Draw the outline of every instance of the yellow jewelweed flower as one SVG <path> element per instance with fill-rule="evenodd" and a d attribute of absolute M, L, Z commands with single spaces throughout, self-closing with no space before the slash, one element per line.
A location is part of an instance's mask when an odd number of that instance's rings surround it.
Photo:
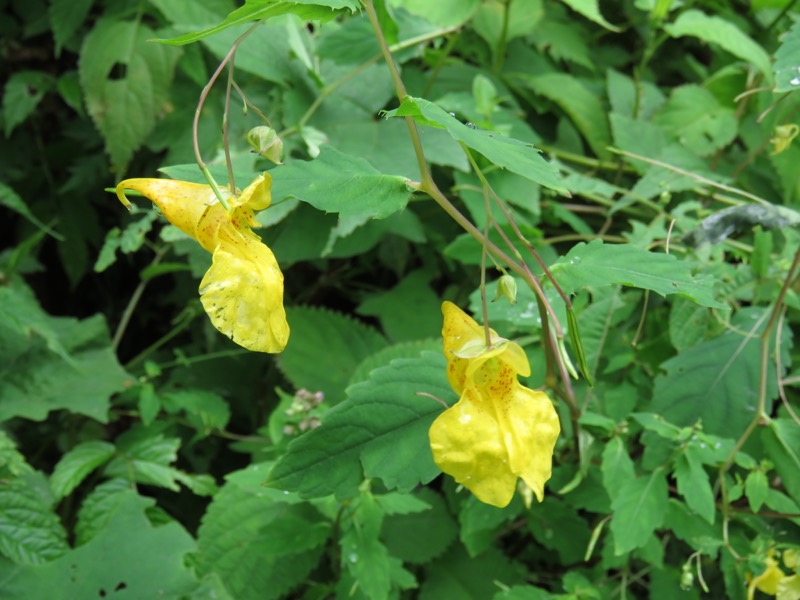
<path fill-rule="evenodd" d="M 768 595 L 776 595 L 778 590 L 778 585 L 786 576 L 779 566 L 778 562 L 774 557 L 774 551 L 770 550 L 764 561 L 765 570 L 759 575 L 750 579 L 749 583 L 747 596 L 748 600 L 753 600 L 756 589 Z"/>
<path fill-rule="evenodd" d="M 129 210 L 131 205 L 125 195 L 126 190 L 137 191 L 153 202 L 171 223 L 196 240 L 202 247 L 213 255 L 213 262 L 199 285 L 200 299 L 214 327 L 245 349 L 276 354 L 285 348 L 290 333 L 283 305 L 283 275 L 272 252 L 250 228 L 259 226 L 253 214 L 268 207 L 271 201 L 271 175 L 265 173 L 258 177 L 241 193 L 227 198 L 231 211 L 220 204 L 211 186 L 175 180 L 142 178 L 123 180 L 116 188 L 118 198 Z"/>
<path fill-rule="evenodd" d="M 443 334 L 448 380 L 461 399 L 436 419 L 429 430 L 429 435 L 434 461 L 441 469 L 470 490 L 480 501 L 499 507 L 507 506 L 513 497 L 518 478 L 522 479 L 540 501 L 543 497 L 544 485 L 551 475 L 553 450 L 560 431 L 559 420 L 552 403 L 545 393 L 534 391 L 520 384 L 517 376 L 530 376 L 530 364 L 522 348 L 518 344 L 499 337 L 492 329 L 490 346 L 486 346 L 484 329 L 454 304 L 445 301 L 442 306 L 444 317 Z"/>

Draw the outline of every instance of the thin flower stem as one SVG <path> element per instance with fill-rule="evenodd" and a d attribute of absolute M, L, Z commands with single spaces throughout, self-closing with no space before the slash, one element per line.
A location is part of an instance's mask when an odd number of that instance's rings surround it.
<path fill-rule="evenodd" d="M 491 335 L 490 331 L 486 293 L 486 260 L 488 252 L 487 244 L 489 237 L 489 228 L 491 216 L 491 207 L 490 205 L 488 191 L 484 188 L 483 192 L 486 215 L 486 219 L 484 227 L 484 242 L 482 246 L 481 261 L 481 273 L 480 290 L 483 319 L 483 324 L 486 348 L 491 347 Z"/>
<path fill-rule="evenodd" d="M 133 314 L 144 292 L 149 280 L 141 280 L 134 291 L 121 317 L 112 339 L 112 349 L 117 350 L 123 336 Z M 156 255 L 150 265 L 151 267 L 157 265 L 165 255 L 168 250 L 168 246 L 156 251 Z"/>
<path fill-rule="evenodd" d="M 231 56 L 228 65 L 228 75 L 226 89 L 224 108 L 222 133 L 223 137 L 223 146 L 228 173 L 229 181 L 229 189 L 232 194 L 236 194 L 236 188 L 235 179 L 230 151 L 229 126 L 230 104 L 234 72 L 235 52 Z"/>
<path fill-rule="evenodd" d="M 192 129 L 192 139 L 195 158 L 199 168 L 211 187 L 220 203 L 225 207 L 226 211 L 229 210 L 228 204 L 202 158 L 199 147 L 198 131 L 200 114 L 210 91 L 224 68 L 235 54 L 239 46 L 260 24 L 260 21 L 254 24 L 239 37 L 234 42 L 228 52 L 222 60 L 201 92 L 195 112 Z"/>

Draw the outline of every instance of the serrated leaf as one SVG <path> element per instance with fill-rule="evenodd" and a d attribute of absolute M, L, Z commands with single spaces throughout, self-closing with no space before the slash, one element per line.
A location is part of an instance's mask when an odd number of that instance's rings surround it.
<path fill-rule="evenodd" d="M 50 23 L 55 43 L 55 53 L 58 57 L 63 47 L 77 31 L 83 23 L 91 8 L 94 0 L 53 0 L 50 5 L 49 10 Z"/>
<path fill-rule="evenodd" d="M 636 477 L 634 469 L 633 463 L 628 453 L 623 439 L 619 437 L 613 437 L 606 445 L 603 451 L 601 469 L 604 487 L 612 500 L 617 497 L 625 485 Z"/>
<path fill-rule="evenodd" d="M 149 437 L 143 437 L 129 441 L 122 439 L 118 440 L 117 456 L 109 463 L 104 472 L 107 476 L 125 479 L 134 482 L 160 486 L 173 491 L 180 490 L 176 482 L 182 479 L 182 473 L 170 465 L 177 459 L 177 451 L 180 446 L 180 438 L 167 438 L 162 433 Z"/>
<path fill-rule="evenodd" d="M 340 14 L 354 13 L 361 9 L 357 0 L 300 0 L 288 1 L 262 0 L 246 0 L 245 5 L 232 12 L 220 23 L 208 28 L 169 39 L 163 39 L 157 40 L 165 44 L 176 45 L 184 45 L 210 36 L 235 26 L 247 24 L 257 20 L 264 20 L 280 15 L 290 13 L 297 14 L 302 20 L 317 20 L 326 21 L 334 18 Z"/>
<path fill-rule="evenodd" d="M 775 81 L 775 92 L 786 92 L 800 89 L 800 22 L 795 22 L 789 31 L 782 36 L 781 40 L 781 44 L 775 54 L 775 62 L 773 66 Z"/>
<path fill-rule="evenodd" d="M 67 496 L 95 469 L 103 464 L 112 457 L 115 451 L 115 445 L 98 440 L 93 440 L 79 444 L 64 454 L 56 465 L 50 483 L 55 497 L 59 500 Z"/>
<path fill-rule="evenodd" d="M 614 26 L 605 19 L 600 12 L 598 0 L 561 0 L 568 6 L 588 19 L 613 32 L 618 32 L 622 30 L 618 27 Z"/>
<path fill-rule="evenodd" d="M 759 334 L 764 325 L 764 319 L 750 337 L 746 335 L 763 315 L 763 310 L 750 308 L 739 311 L 732 320 L 733 327 L 714 339 L 699 343 L 661 364 L 665 374 L 656 377 L 650 411 L 660 414 L 668 421 L 679 426 L 689 426 L 702 419 L 703 430 L 711 434 L 735 438 L 741 435 L 753 417 L 759 393 L 761 362 L 761 345 Z M 774 363 L 767 373 L 767 411 L 769 411 L 772 399 L 778 395 Z M 790 333 L 784 328 L 781 346 L 784 355 L 790 345 Z M 788 356 L 781 363 L 787 364 Z M 774 348 L 774 338 L 770 346 Z M 771 357 L 775 350 L 770 350 Z"/>
<path fill-rule="evenodd" d="M 671 303 L 669 318 L 669 330 L 670 340 L 677 351 L 681 352 L 704 340 L 710 327 L 715 321 L 711 312 L 705 307 L 700 306 L 684 298 L 675 298 Z"/>
<path fill-rule="evenodd" d="M 691 265 L 678 259 L 673 255 L 650 252 L 631 245 L 612 245 L 596 239 L 588 244 L 582 242 L 573 247 L 568 254 L 551 265 L 550 270 L 565 292 L 570 295 L 582 287 L 618 284 L 651 290 L 663 296 L 675 294 L 688 298 L 704 306 L 720 308 L 726 306 L 714 299 L 713 291 L 714 279 L 709 276 L 695 276 Z"/>
<path fill-rule="evenodd" d="M 400 211 L 405 207 L 411 195 L 404 177 L 380 173 L 366 159 L 347 155 L 326 144 L 315 159 L 311 161 L 296 160 L 272 171 L 273 179 L 272 197 L 275 202 L 290 198 L 297 198 L 327 213 L 339 213 L 338 225 L 332 232 L 326 250 L 330 251 L 335 240 L 348 235 L 371 219 L 382 219 Z"/>
<path fill-rule="evenodd" d="M 706 88 L 696 85 L 684 85 L 674 89 L 666 103 L 662 105 L 653 117 L 652 122 L 661 126 L 675 136 L 682 145 L 701 156 L 705 156 L 717 151 L 733 141 L 738 134 L 738 121 L 733 109 L 722 106 L 714 95 Z"/>
<path fill-rule="evenodd" d="M 42 488 L 50 491 L 41 473 L 31 471 L 9 480 L 4 480 L 0 486 L 0 554 L 19 565 L 39 565 L 55 559 L 68 551 L 66 534 L 58 516 L 52 509 L 53 498 L 43 497 Z M 7 597 L 6 581 L 3 581 L 3 599 Z"/>
<path fill-rule="evenodd" d="M 428 437 L 429 426 L 442 409 L 435 400 L 415 395 L 420 391 L 452 402 L 454 397 L 445 376 L 445 362 L 441 355 L 425 353 L 418 359 L 398 359 L 388 366 L 373 371 L 368 380 L 349 388 L 347 400 L 325 413 L 321 426 L 306 433 L 291 443 L 286 454 L 278 461 L 268 477 L 266 486 L 295 491 L 303 497 L 320 497 L 334 493 L 339 497 L 353 496 L 364 477 L 379 477 L 389 489 L 409 491 L 416 485 L 430 481 L 440 472 L 432 460 Z"/>
<path fill-rule="evenodd" d="M 117 505 L 126 494 L 132 491 L 134 486 L 124 479 L 110 479 L 95 487 L 85 498 L 78 513 L 78 517 L 75 529 L 75 541 L 76 547 L 85 544 L 99 533 L 104 530 L 110 517 L 116 509 Z"/>
<path fill-rule="evenodd" d="M 182 597 L 197 587 L 197 581 L 191 570 L 184 562 L 185 555 L 196 547 L 193 538 L 175 521 L 154 528 L 145 515 L 145 509 L 155 503 L 152 499 L 143 498 L 129 491 L 121 499 L 104 529 L 89 542 L 44 565 L 32 565 L 18 569 L 3 581 L 3 598 L 11 600 L 28 600 L 32 598 L 46 598 L 54 600 L 105 597 L 121 591 L 132 598 Z"/>
<path fill-rule="evenodd" d="M 176 62 L 180 55 L 178 50 L 149 42 L 155 32 L 139 21 L 120 21 L 104 18 L 98 21 L 84 40 L 79 59 L 79 75 L 89 114 L 105 140 L 107 151 L 116 169 L 122 173 L 132 156 L 155 126 L 157 115 L 164 110 Z"/>
<path fill-rule="evenodd" d="M 457 537 L 458 531 L 457 524 L 450 514 L 442 497 L 429 489 L 423 487 L 414 495 L 428 504 L 428 509 L 418 513 L 387 516 L 384 520 L 381 532 L 381 539 L 392 555 L 410 564 L 424 564 L 441 555 Z"/>
<path fill-rule="evenodd" d="M 223 397 L 213 391 L 198 389 L 190 389 L 171 392 L 162 396 L 161 401 L 166 410 L 173 413 L 183 409 L 188 419 L 203 435 L 208 435 L 214 430 L 225 429 L 230 419 L 230 407 Z"/>
<path fill-rule="evenodd" d="M 349 385 L 353 385 L 367 380 L 373 370 L 389 365 L 394 359 L 418 358 L 423 351 L 434 352 L 439 351 L 442 345 L 441 340 L 423 340 L 419 341 L 406 342 L 386 347 L 365 358 L 357 367 L 349 381 Z"/>
<path fill-rule="evenodd" d="M 238 600 L 269 600 L 281 597 L 304 580 L 318 561 L 331 529 L 318 512 L 309 505 L 297 502 L 295 497 L 264 488 L 260 483 L 263 478 L 263 465 L 252 465 L 246 469 L 229 475 L 227 484 L 217 493 L 205 514 L 198 532 L 198 570 L 200 575 L 216 574 L 229 594 Z"/>
<path fill-rule="evenodd" d="M 410 116 L 423 125 L 446 129 L 453 138 L 470 148 L 482 154 L 497 166 L 507 169 L 540 184 L 565 194 L 567 193 L 558 170 L 547 162 L 532 145 L 493 132 L 470 128 L 429 100 L 407 96 L 398 108 L 385 113 L 386 118 Z"/>
<path fill-rule="evenodd" d="M 780 476 L 787 491 L 794 501 L 800 504 L 800 428 L 793 420 L 786 418 L 781 418 L 770 421 L 769 426 L 762 431 L 762 438 L 767 455 L 774 465 L 777 472 Z"/>
<path fill-rule="evenodd" d="M 625 482 L 612 502 L 613 515 L 609 527 L 614 535 L 615 553 L 618 557 L 646 544 L 655 530 L 662 525 L 668 502 L 668 491 L 665 472 L 660 468 L 652 473 L 633 478 Z"/>
<path fill-rule="evenodd" d="M 681 13 L 674 23 L 666 25 L 664 29 L 671 37 L 678 37 L 689 36 L 696 37 L 708 43 L 716 44 L 737 57 L 756 66 L 768 80 L 772 78 L 772 71 L 770 58 L 764 48 L 743 32 L 732 22 L 722 17 L 716 16 L 709 16 L 696 9 L 690 9 Z"/>
<path fill-rule="evenodd" d="M 347 316 L 323 309 L 308 307 L 287 307 L 287 319 L 293 330 L 293 340 L 278 359 L 278 366 L 295 387 L 324 392 L 328 404 L 335 404 L 344 399 L 346 387 L 357 366 L 367 357 L 387 346 L 385 339 L 374 329 Z"/>
<path fill-rule="evenodd" d="M 714 523 L 716 511 L 713 492 L 708 475 L 702 465 L 701 459 L 693 445 L 688 445 L 683 453 L 676 458 L 674 474 L 677 482 L 678 491 L 684 498 L 690 509 L 710 523 Z"/>

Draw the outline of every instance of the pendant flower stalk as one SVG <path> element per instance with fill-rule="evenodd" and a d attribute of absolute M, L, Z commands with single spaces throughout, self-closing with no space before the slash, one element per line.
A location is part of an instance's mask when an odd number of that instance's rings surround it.
<path fill-rule="evenodd" d="M 271 201 L 271 175 L 264 173 L 258 177 L 243 191 L 227 198 L 230 211 L 222 205 L 209 185 L 174 180 L 142 178 L 124 180 L 115 187 L 118 198 L 128 209 L 132 206 L 125 195 L 125 190 L 134 190 L 151 200 L 171 223 L 196 240 L 202 247 L 213 255 L 213 262 L 199 285 L 200 300 L 214 327 L 239 345 L 251 351 L 278 353 L 285 348 L 290 333 L 283 305 L 283 275 L 272 252 L 251 229 L 259 225 L 255 218 L 255 213 L 268 207 Z"/>
<path fill-rule="evenodd" d="M 429 435 L 434 461 L 441 469 L 470 490 L 480 501 L 499 507 L 509 505 L 520 477 L 540 502 L 543 498 L 544 484 L 551 477 L 553 449 L 560 431 L 559 419 L 551 401 L 545 393 L 531 390 L 519 383 L 517 376 L 530 376 L 530 365 L 524 351 L 518 344 L 502 338 L 490 329 L 490 346 L 486 345 L 484 329 L 454 304 L 446 301 L 442 306 L 444 318 L 443 337 L 444 353 L 447 359 L 447 377 L 454 391 L 461 396 L 459 401 L 440 415 L 431 426 Z"/>

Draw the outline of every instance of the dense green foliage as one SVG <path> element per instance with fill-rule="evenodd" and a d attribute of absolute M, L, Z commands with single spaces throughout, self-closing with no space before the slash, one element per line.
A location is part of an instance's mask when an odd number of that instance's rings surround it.
<path fill-rule="evenodd" d="M 3 78 L 0 156 L 3 249 L 0 253 L 0 598 L 19 598 L 397 598 L 526 600 L 556 598 L 748 598 L 768 593 L 786 600 L 800 599 L 796 549 L 800 548 L 800 380 L 792 331 L 798 322 L 799 203 L 800 7 L 792 0 L 720 2 L 653 0 L 246 0 L 5 0 L 0 32 Z M 481 503 L 433 463 L 427 428 L 456 397 L 446 378 L 440 338 L 443 300 L 455 302 L 523 346 L 534 369 L 526 385 L 547 390 L 559 410 L 561 432 L 543 502 L 527 506 L 521 493 L 503 510 Z M 129 215 L 108 190 L 123 178 L 165 176 L 204 183 L 195 161 L 193 121 L 201 92 L 233 47 L 235 71 L 224 68 L 199 111 L 196 148 L 219 184 L 244 186 L 263 170 L 272 174 L 272 206 L 259 214 L 262 235 L 284 271 L 291 339 L 281 355 L 249 353 L 215 331 L 203 311 L 196 288 L 212 257 L 142 200 Z M 280 133 L 284 164 L 276 165 L 251 150 L 245 135 L 264 118 Z M 516 302 L 494 297 L 503 272 L 516 278 Z"/>

